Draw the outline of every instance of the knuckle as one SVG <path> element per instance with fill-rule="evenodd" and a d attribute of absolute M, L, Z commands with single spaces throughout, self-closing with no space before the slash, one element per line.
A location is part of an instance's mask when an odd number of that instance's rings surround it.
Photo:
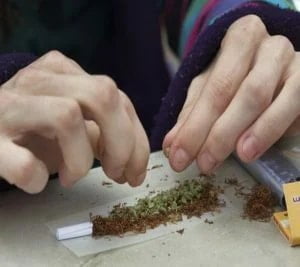
<path fill-rule="evenodd" d="M 26 87 L 35 83 L 39 81 L 45 77 L 43 76 L 45 76 L 43 71 L 38 69 L 33 66 L 30 65 L 18 71 L 14 78 L 15 83 L 16 87 Z"/>
<path fill-rule="evenodd" d="M 62 104 L 63 109 L 60 109 L 58 113 L 57 112 L 57 116 L 56 120 L 59 125 L 60 128 L 61 126 L 61 129 L 68 129 L 76 127 L 82 120 L 82 116 L 80 107 L 78 103 L 74 100 L 68 99 L 69 100 L 64 100 Z"/>
<path fill-rule="evenodd" d="M 66 56 L 64 55 L 60 52 L 56 50 L 53 50 L 45 54 L 42 58 L 43 61 L 45 62 L 56 63 L 60 63 L 62 61 L 66 60 Z"/>
<path fill-rule="evenodd" d="M 272 41 L 276 43 L 279 47 L 286 50 L 287 49 L 294 49 L 293 45 L 292 44 L 289 39 L 285 36 L 281 35 L 276 35 L 271 37 Z"/>
<path fill-rule="evenodd" d="M 101 76 L 96 76 L 99 81 L 104 85 L 102 86 L 110 87 L 108 88 L 112 87 L 116 88 L 117 86 L 113 79 L 106 75 L 99 75 Z"/>
<path fill-rule="evenodd" d="M 134 113 L 134 108 L 130 100 L 126 94 L 120 91 L 120 96 L 122 100 L 123 106 L 127 114 L 128 114 L 132 117 Z"/>
<path fill-rule="evenodd" d="M 238 30 L 246 30 L 246 31 L 251 33 L 255 33 L 258 31 L 266 31 L 266 28 L 262 20 L 256 15 L 248 15 L 243 17 L 238 20 L 232 25 L 233 29 L 235 28 Z"/>
<path fill-rule="evenodd" d="M 278 127 L 278 119 L 274 117 L 270 117 L 270 115 L 267 119 L 263 119 L 260 125 L 261 125 L 261 127 L 256 135 L 258 142 L 262 147 L 264 143 L 265 144 L 268 144 L 270 139 L 274 139 L 271 137 L 277 137 L 277 138 L 281 137 L 282 133 L 282 128 L 280 127 Z"/>
<path fill-rule="evenodd" d="M 115 83 L 110 77 L 106 76 L 95 76 L 95 80 L 94 86 L 91 87 L 91 93 L 90 95 L 92 103 L 95 103 L 96 107 L 100 105 L 102 109 L 107 110 L 112 110 L 116 108 L 118 106 L 120 98 L 120 94 L 118 89 Z"/>
<path fill-rule="evenodd" d="M 232 41 L 237 41 L 252 40 L 258 36 L 262 35 L 267 33 L 265 25 L 259 17 L 255 15 L 248 15 L 246 16 L 241 18 L 235 22 L 229 27 L 228 32 L 228 38 L 234 40 Z"/>
<path fill-rule="evenodd" d="M 55 50 L 53 50 L 44 55 L 40 60 L 42 62 L 47 66 L 51 66 L 57 69 L 57 68 L 61 70 L 63 71 L 61 72 L 68 72 L 76 70 L 76 72 L 80 73 L 84 72 L 80 66 L 74 60 L 69 58 L 60 52 Z"/>
<path fill-rule="evenodd" d="M 270 94 L 268 89 L 264 87 L 264 81 L 261 79 L 256 79 L 252 78 L 247 81 L 246 87 L 247 89 L 246 93 L 247 97 L 247 102 L 251 109 L 256 110 L 256 109 L 261 110 L 263 110 L 268 107 L 271 101 L 271 94 Z"/>
<path fill-rule="evenodd" d="M 217 130 L 217 127 L 211 132 L 207 146 L 210 151 L 214 152 L 214 155 L 219 158 L 223 159 L 224 156 L 231 152 L 232 148 L 232 145 L 230 141 L 222 132 Z"/>
<path fill-rule="evenodd" d="M 233 81 L 228 77 L 224 77 L 222 78 L 217 78 L 212 81 L 212 87 L 210 91 L 211 102 L 218 112 L 223 112 L 230 102 L 231 102 L 232 96 Z"/>
<path fill-rule="evenodd" d="M 262 44 L 262 45 L 265 49 L 276 48 L 276 51 L 283 52 L 286 54 L 286 52 L 289 52 L 294 51 L 294 48 L 292 44 L 287 37 L 286 37 L 282 35 L 277 35 L 267 38 Z"/>
<path fill-rule="evenodd" d="M 266 30 L 266 28 L 263 22 L 259 16 L 255 15 L 248 15 L 243 18 L 241 18 L 241 22 L 243 23 L 254 32 L 258 30 Z"/>
<path fill-rule="evenodd" d="M 291 58 L 294 54 L 295 52 L 293 44 L 292 44 L 288 38 L 282 35 L 271 36 L 271 40 L 274 44 L 274 47 L 276 47 L 276 50 L 279 55 L 277 61 L 279 61 L 282 59 L 280 58 Z M 279 63 L 281 62 L 277 62 Z"/>

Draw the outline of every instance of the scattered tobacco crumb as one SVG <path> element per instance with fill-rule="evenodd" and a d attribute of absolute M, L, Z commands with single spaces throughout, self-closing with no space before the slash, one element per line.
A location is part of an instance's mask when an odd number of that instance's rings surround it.
<path fill-rule="evenodd" d="M 206 218 L 204 222 L 208 224 L 213 224 L 214 222 L 213 221 L 209 220 Z"/>
<path fill-rule="evenodd" d="M 240 185 L 239 184 L 237 179 L 235 178 L 226 178 L 225 180 L 225 184 L 236 186 Z"/>
<path fill-rule="evenodd" d="M 274 212 L 274 208 L 276 204 L 276 200 L 271 191 L 269 188 L 263 185 L 255 185 L 249 194 L 245 194 L 246 203 L 244 206 L 244 212 L 243 217 L 248 219 L 263 222 L 269 222 Z"/>
<path fill-rule="evenodd" d="M 112 183 L 110 182 L 103 181 L 102 184 L 104 186 L 112 186 Z"/>
<path fill-rule="evenodd" d="M 183 234 L 185 229 L 180 229 L 182 230 L 175 231 L 181 235 Z"/>
<path fill-rule="evenodd" d="M 235 187 L 235 195 L 238 197 L 243 197 L 246 201 L 245 205 L 244 205 L 242 217 L 251 220 L 263 222 L 269 222 L 274 212 L 274 209 L 276 205 L 276 200 L 271 191 L 267 186 L 263 185 L 255 185 L 250 189 L 244 187 L 239 184 Z"/>
<path fill-rule="evenodd" d="M 150 185 L 148 184 L 147 183 L 146 188 L 149 188 Z"/>
<path fill-rule="evenodd" d="M 153 166 L 152 165 L 151 170 L 163 167 L 163 164 L 158 164 Z"/>
<path fill-rule="evenodd" d="M 224 204 L 219 201 L 218 196 L 222 190 L 207 181 L 187 180 L 175 187 L 175 188 L 165 191 L 163 191 L 154 196 L 148 196 L 144 198 L 138 199 L 137 204 L 133 206 L 128 206 L 121 204 L 114 206 L 108 217 L 96 216 L 91 216 L 90 220 L 93 224 L 93 236 L 98 237 L 108 235 L 123 236 L 126 232 L 145 233 L 147 229 L 153 229 L 161 225 L 165 225 L 168 223 L 175 223 L 182 220 L 182 216 L 185 215 L 189 218 L 194 216 L 199 217 L 206 212 L 219 210 L 217 209 Z"/>
<path fill-rule="evenodd" d="M 169 258 L 171 255 L 169 252 L 168 254 Z"/>
<path fill-rule="evenodd" d="M 165 245 L 167 243 L 163 242 L 162 241 L 162 245 Z"/>
<path fill-rule="evenodd" d="M 213 174 L 204 174 L 200 173 L 199 172 L 198 177 L 202 177 L 210 179 L 212 179 L 216 178 L 216 174 L 212 173 Z"/>
<path fill-rule="evenodd" d="M 243 197 L 244 198 L 248 196 L 249 194 L 250 193 L 246 193 L 245 190 L 246 188 L 243 186 L 239 185 L 235 187 L 235 196 L 239 197 Z M 249 188 L 248 191 L 250 190 Z"/>

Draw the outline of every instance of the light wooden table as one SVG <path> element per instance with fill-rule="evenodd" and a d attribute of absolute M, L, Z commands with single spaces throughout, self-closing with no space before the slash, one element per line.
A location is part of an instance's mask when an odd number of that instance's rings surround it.
<path fill-rule="evenodd" d="M 266 223 L 250 222 L 241 218 L 243 200 L 235 197 L 233 188 L 226 189 L 225 194 L 231 206 L 227 212 L 215 220 L 213 225 L 201 224 L 191 229 L 186 230 L 183 235 L 175 234 L 170 234 L 161 238 L 140 244 L 96 255 L 78 258 L 74 255 L 60 243 L 56 241 L 46 225 L 47 222 L 118 199 L 123 198 L 146 188 L 131 189 L 127 186 L 120 186 L 114 185 L 112 189 L 101 186 L 105 175 L 98 169 L 93 169 L 88 176 L 70 190 L 65 189 L 59 186 L 58 181 L 51 181 L 45 191 L 38 195 L 30 196 L 16 190 L 0 194 L 0 266 L 123 266 L 207 266 L 245 266 L 300 267 L 300 248 L 290 248 L 286 242 L 272 223 Z M 247 186 L 253 185 L 253 179 L 239 167 L 235 161 L 229 159 L 217 173 L 219 183 L 223 182 L 225 178 L 235 176 Z M 164 166 L 168 166 L 161 153 L 157 153 L 151 156 L 150 166 L 163 162 Z M 145 184 L 156 183 L 158 178 L 150 177 Z"/>

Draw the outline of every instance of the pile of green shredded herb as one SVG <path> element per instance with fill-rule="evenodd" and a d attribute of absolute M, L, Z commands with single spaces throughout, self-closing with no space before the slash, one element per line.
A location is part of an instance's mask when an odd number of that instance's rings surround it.
<path fill-rule="evenodd" d="M 90 217 L 93 224 L 93 236 L 98 237 L 108 235 L 116 235 L 121 236 L 128 232 L 143 233 L 148 229 L 152 229 L 162 224 L 173 223 L 182 220 L 182 216 L 186 215 L 188 218 L 194 216 L 200 217 L 204 213 L 210 211 L 215 211 L 220 205 L 224 204 L 219 201 L 218 196 L 221 191 L 221 189 L 206 181 L 194 180 L 187 180 L 175 187 L 175 188 L 161 192 L 153 196 L 149 196 L 139 199 L 135 206 L 126 206 L 126 204 L 121 204 L 114 206 L 108 217 L 103 217 L 98 215 Z"/>

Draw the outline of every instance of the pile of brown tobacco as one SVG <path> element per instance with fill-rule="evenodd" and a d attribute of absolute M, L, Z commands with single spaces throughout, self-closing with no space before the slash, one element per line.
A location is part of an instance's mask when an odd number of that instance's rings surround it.
<path fill-rule="evenodd" d="M 276 204 L 276 200 L 272 194 L 271 190 L 267 187 L 262 185 L 257 185 L 252 188 L 250 194 L 245 195 L 246 201 L 246 203 L 244 207 L 244 213 L 243 217 L 253 220 L 264 222 L 268 222 L 272 216 L 274 212 L 274 208 Z"/>
<path fill-rule="evenodd" d="M 91 216 L 91 221 L 93 224 L 93 236 L 98 237 L 108 235 L 116 235 L 121 236 L 128 232 L 143 233 L 148 229 L 152 229 L 162 224 L 173 223 L 182 220 L 182 216 L 185 215 L 189 217 L 195 216 L 200 217 L 204 212 L 215 211 L 223 204 L 219 201 L 218 196 L 221 191 L 221 189 L 208 182 L 206 182 L 195 180 L 190 180 L 184 182 L 176 187 L 167 191 L 163 191 L 152 197 L 149 196 L 138 200 L 137 204 L 133 206 L 127 206 L 124 204 L 120 204 L 114 207 L 113 209 L 107 217 L 98 216 Z"/>

